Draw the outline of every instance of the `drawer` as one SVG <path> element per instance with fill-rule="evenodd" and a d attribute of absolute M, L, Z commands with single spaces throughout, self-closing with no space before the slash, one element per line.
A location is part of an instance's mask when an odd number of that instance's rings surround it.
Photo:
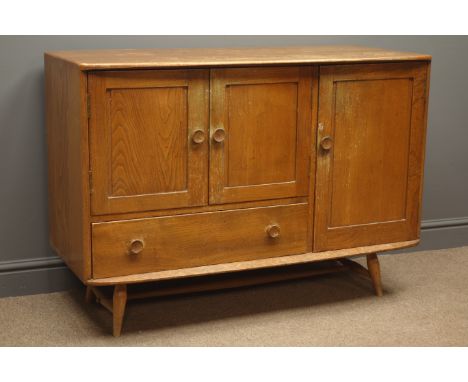
<path fill-rule="evenodd" d="M 93 278 L 102 278 L 216 264 L 258 259 L 302 253 L 306 251 L 307 231 L 307 203 L 285 206 L 276 206 L 238 210 L 212 212 L 184 215 L 98 223 L 92 224 L 92 242 Z"/>

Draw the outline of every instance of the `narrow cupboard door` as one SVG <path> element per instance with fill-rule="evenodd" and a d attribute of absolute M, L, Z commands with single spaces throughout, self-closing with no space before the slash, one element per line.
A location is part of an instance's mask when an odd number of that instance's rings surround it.
<path fill-rule="evenodd" d="M 92 191 L 92 214 L 120 213 L 203 205 L 208 203 L 208 133 L 209 99 L 209 72 L 205 70 L 145 70 L 141 71 L 111 71 L 95 72 L 89 75 L 90 109 L 91 165 Z"/>
<path fill-rule="evenodd" d="M 314 251 L 329 250 L 413 240 L 419 238 L 420 204 L 424 150 L 425 124 L 427 95 L 426 84 L 428 67 L 426 63 L 408 63 L 328 66 L 320 68 L 319 106 L 317 150 L 317 165 Z"/>
<path fill-rule="evenodd" d="M 304 196 L 308 194 L 308 180 L 310 161 L 312 90 L 316 69 L 311 67 L 276 67 L 266 68 L 215 69 L 211 71 L 210 173 L 210 204 Z"/>

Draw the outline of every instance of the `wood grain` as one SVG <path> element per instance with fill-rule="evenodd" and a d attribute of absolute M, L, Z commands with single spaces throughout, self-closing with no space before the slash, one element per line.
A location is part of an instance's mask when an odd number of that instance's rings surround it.
<path fill-rule="evenodd" d="M 51 246 L 56 252 L 82 281 L 91 278 L 91 255 L 89 213 L 88 155 L 88 137 L 86 105 L 87 76 L 70 63 L 45 55 L 45 110 L 47 134 L 48 164 L 48 181 L 49 237 Z"/>
<path fill-rule="evenodd" d="M 226 183 L 228 187 L 255 185 L 273 183 L 292 182 L 295 178 L 296 134 L 298 102 L 297 98 L 298 88 L 297 83 L 275 83 L 277 84 L 240 85 L 229 86 L 227 90 L 228 106 L 227 104 L 229 139 L 227 145 L 229 162 L 227 166 L 227 178 Z"/>
<path fill-rule="evenodd" d="M 406 201 L 409 143 L 411 128 L 412 95 L 413 85 L 411 78 L 344 81 L 335 83 L 335 112 L 333 132 L 334 141 L 330 219 L 330 228 L 336 227 L 365 224 L 404 219 L 406 211 Z"/>
<path fill-rule="evenodd" d="M 106 72 L 90 74 L 89 79 L 91 102 L 91 168 L 93 183 L 92 214 L 104 214 L 133 212 L 203 205 L 207 203 L 208 161 L 208 143 L 194 144 L 191 135 L 198 130 L 207 134 L 209 106 L 208 70 L 177 70 L 173 71 Z"/>
<path fill-rule="evenodd" d="M 211 275 L 255 269 L 285 266 L 295 264 L 302 264 L 317 261 L 347 257 L 357 256 L 370 253 L 389 251 L 399 249 L 415 246 L 419 243 L 419 239 L 410 241 L 375 245 L 346 249 L 326 251 L 322 252 L 314 252 L 263 259 L 228 263 L 195 267 L 191 268 L 171 270 L 156 272 L 151 272 L 118 277 L 98 278 L 94 278 L 87 281 L 87 285 L 105 286 L 105 285 L 128 284 L 141 283 L 153 281 L 167 280 L 197 276 Z"/>
<path fill-rule="evenodd" d="M 307 204 L 299 204 L 288 206 L 280 206 L 176 216 L 93 224 L 93 278 L 100 278 L 198 266 L 280 256 L 306 251 Z M 129 255 L 129 243 L 137 239 L 145 243 L 141 253 L 137 255 Z M 271 224 L 279 225 L 281 229 L 280 237 L 272 239 L 266 231 Z"/>
<path fill-rule="evenodd" d="M 162 87 L 160 88 L 128 89 L 113 89 L 109 91 L 111 135 L 111 189 L 110 196 L 128 196 L 146 194 L 154 194 L 187 190 L 187 160 L 188 154 L 187 87 Z"/>
<path fill-rule="evenodd" d="M 422 186 L 422 166 L 427 92 L 426 87 L 427 63 L 400 63 L 398 64 L 351 65 L 330 66 L 321 69 L 320 80 L 319 125 L 318 137 L 331 136 L 334 141 L 331 150 L 326 151 L 317 146 L 317 179 L 314 250 L 318 251 L 417 239 L 419 235 L 419 218 L 420 190 Z"/>
<path fill-rule="evenodd" d="M 312 83 L 315 79 L 315 69 L 310 67 L 277 67 L 279 68 L 219 69 L 211 71 L 212 96 L 211 101 L 211 131 L 222 128 L 226 131 L 226 139 L 221 143 L 211 141 L 210 154 L 210 204 L 300 196 L 305 196 L 308 192 L 309 158 L 311 127 L 311 103 Z"/>
<path fill-rule="evenodd" d="M 260 47 L 226 48 L 176 49 L 144 49 L 134 50 L 130 49 L 112 50 L 91 50 L 50 52 L 46 54 L 72 63 L 82 70 L 127 69 L 186 67 L 209 67 L 259 65 L 312 64 L 353 63 L 359 62 L 422 61 L 427 61 L 431 59 L 431 55 L 394 51 L 360 46 L 325 45 L 321 46 Z"/>

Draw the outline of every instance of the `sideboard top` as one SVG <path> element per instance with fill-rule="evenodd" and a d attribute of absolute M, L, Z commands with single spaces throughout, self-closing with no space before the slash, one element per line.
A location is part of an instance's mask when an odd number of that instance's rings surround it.
<path fill-rule="evenodd" d="M 131 69 L 182 67 L 208 67 L 231 66 L 259 65 L 298 64 L 319 64 L 396 61 L 428 61 L 432 59 L 430 55 L 394 51 L 358 46 L 347 46 L 332 45 L 328 46 L 301 46 L 279 47 L 216 48 L 182 49 L 137 49 L 62 51 L 48 52 L 44 55 L 67 61 L 78 66 L 80 70 Z"/>

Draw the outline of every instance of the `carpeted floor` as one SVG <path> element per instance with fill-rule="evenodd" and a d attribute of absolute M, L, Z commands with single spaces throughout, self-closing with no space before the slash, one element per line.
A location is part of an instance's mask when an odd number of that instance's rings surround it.
<path fill-rule="evenodd" d="M 95 304 L 85 305 L 83 301 L 83 290 L 49 294 L 0 299 L 0 345 L 5 346 L 314 346 L 468 346 L 468 247 L 444 250 L 380 256 L 385 295 L 381 298 L 374 297 L 370 283 L 352 274 L 338 274 L 241 289 L 136 301 L 128 305 L 122 338 L 111 337 L 111 316 L 105 309 Z"/>

